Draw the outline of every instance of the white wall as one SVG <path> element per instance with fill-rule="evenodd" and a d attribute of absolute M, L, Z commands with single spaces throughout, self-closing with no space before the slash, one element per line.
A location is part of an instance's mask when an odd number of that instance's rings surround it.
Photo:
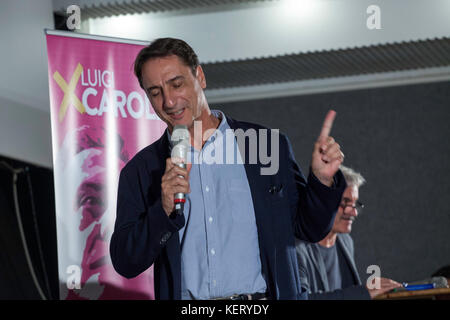
<path fill-rule="evenodd" d="M 54 26 L 51 0 L 0 0 L 0 41 L 1 45 L 0 58 L 0 154 L 6 156 L 48 167 L 52 167 L 51 137 L 46 46 L 44 32 L 44 28 L 53 28 Z"/>
<path fill-rule="evenodd" d="M 0 97 L 0 154 L 8 157 L 46 167 L 52 167 L 52 152 L 50 122 L 50 114 L 46 112 Z"/>

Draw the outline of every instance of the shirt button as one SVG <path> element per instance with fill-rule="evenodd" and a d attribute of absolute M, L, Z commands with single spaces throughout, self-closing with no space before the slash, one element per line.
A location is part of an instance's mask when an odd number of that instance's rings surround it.
<path fill-rule="evenodd" d="M 215 250 L 213 249 L 211 249 L 211 254 L 214 255 L 215 255 Z"/>
<path fill-rule="evenodd" d="M 209 187 L 207 185 L 205 189 L 207 193 L 208 191 L 209 193 Z"/>
<path fill-rule="evenodd" d="M 213 219 L 212 217 L 209 217 L 208 221 L 211 223 L 212 223 Z"/>

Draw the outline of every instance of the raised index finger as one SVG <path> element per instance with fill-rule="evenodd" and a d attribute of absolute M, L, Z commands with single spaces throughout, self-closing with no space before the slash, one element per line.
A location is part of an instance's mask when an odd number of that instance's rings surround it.
<path fill-rule="evenodd" d="M 333 110 L 330 110 L 327 114 L 323 123 L 323 124 L 319 137 L 320 138 L 328 137 L 330 133 L 332 127 L 336 114 L 337 113 Z"/>

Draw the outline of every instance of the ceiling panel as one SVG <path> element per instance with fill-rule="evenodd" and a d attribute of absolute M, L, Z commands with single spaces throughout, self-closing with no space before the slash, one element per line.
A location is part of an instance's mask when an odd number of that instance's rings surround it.
<path fill-rule="evenodd" d="M 284 55 L 271 57 L 209 63 L 202 65 L 208 80 L 208 89 L 215 89 L 276 83 L 295 81 L 359 75 L 427 68 L 450 66 L 450 38 L 441 38 L 419 41 L 396 43 L 346 49 Z"/>
<path fill-rule="evenodd" d="M 65 1 L 55 0 L 54 5 L 55 12 L 65 12 L 68 5 L 73 4 L 79 5 L 85 18 L 97 18 L 131 14 L 168 12 L 184 10 L 207 9 L 213 9 L 218 10 L 226 8 L 230 6 L 253 4 L 264 2 L 274 2 L 279 0 L 120 0 L 122 1 L 114 0 L 99 0 L 95 1 L 91 0 Z"/>

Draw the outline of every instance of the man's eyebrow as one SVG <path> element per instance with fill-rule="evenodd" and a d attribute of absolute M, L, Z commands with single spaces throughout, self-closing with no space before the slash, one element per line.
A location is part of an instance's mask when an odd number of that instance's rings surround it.
<path fill-rule="evenodd" d="M 180 75 L 179 75 L 177 76 L 176 76 L 173 78 L 166 81 L 166 83 L 168 83 L 173 82 L 177 80 L 184 79 L 184 76 Z"/>
<path fill-rule="evenodd" d="M 166 83 L 170 83 L 175 81 L 177 80 L 184 79 L 184 76 L 180 75 L 176 76 L 166 81 Z M 159 86 L 152 86 L 147 88 L 147 92 L 149 92 L 154 89 L 158 89 L 161 87 Z"/>

